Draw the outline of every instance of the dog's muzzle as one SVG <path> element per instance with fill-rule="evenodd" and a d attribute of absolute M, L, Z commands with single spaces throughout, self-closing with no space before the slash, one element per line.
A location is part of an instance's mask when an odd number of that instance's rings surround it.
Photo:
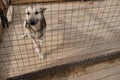
<path fill-rule="evenodd" d="M 34 18 L 30 18 L 29 21 L 30 25 L 36 25 L 38 21 L 38 20 Z"/>

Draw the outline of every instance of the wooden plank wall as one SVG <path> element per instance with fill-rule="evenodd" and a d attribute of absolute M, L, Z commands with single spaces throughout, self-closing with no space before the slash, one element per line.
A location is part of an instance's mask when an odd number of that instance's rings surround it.
<path fill-rule="evenodd" d="M 13 4 L 23 4 L 36 2 L 55 2 L 62 1 L 66 1 L 64 0 L 10 0 L 10 3 Z"/>
<path fill-rule="evenodd" d="M 7 12 L 7 8 L 8 6 L 6 0 L 0 0 L 0 7 L 4 12 L 5 16 Z"/>

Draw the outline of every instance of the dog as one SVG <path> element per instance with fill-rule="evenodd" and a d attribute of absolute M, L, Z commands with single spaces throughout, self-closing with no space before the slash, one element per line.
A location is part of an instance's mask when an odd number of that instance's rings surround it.
<path fill-rule="evenodd" d="M 44 55 L 41 51 L 42 46 L 44 41 L 46 29 L 46 20 L 44 15 L 46 8 L 43 8 L 35 6 L 28 6 L 25 10 L 25 15 L 24 26 L 26 30 L 24 35 L 23 38 L 30 37 L 32 40 L 35 46 L 36 50 L 36 51 L 38 54 L 40 59 L 44 59 Z M 39 40 L 40 44 L 37 43 L 37 40 Z"/>

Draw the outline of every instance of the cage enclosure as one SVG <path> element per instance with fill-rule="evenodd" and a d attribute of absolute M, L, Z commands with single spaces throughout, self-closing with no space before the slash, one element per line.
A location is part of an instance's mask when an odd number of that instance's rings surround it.
<path fill-rule="evenodd" d="M 41 77 L 47 75 L 47 71 L 50 74 L 55 72 L 56 71 L 69 68 L 73 68 L 73 66 L 81 66 L 85 65 L 86 66 L 90 64 L 101 62 L 107 60 L 115 59 L 120 57 L 120 52 L 119 54 L 120 46 L 120 41 L 119 43 L 120 35 L 120 8 L 120 1 L 118 0 L 87 0 L 83 2 L 82 0 L 81 1 L 77 0 L 67 0 L 69 1 L 63 0 L 9 0 L 8 4 L 10 8 L 12 5 L 12 7 L 10 11 L 7 15 L 8 19 L 10 19 L 9 26 L 9 28 L 1 29 L 0 30 L 3 31 L 2 36 L 1 34 L 2 40 L 0 46 L 0 76 L 2 80 L 6 79 L 11 80 L 33 80 L 32 76 L 33 77 L 40 76 L 41 74 Z M 45 59 L 41 60 L 39 59 L 38 55 L 35 50 L 35 46 L 30 37 L 24 39 L 22 38 L 25 32 L 25 28 L 24 23 L 26 17 L 25 14 L 25 9 L 29 6 L 36 6 L 47 8 L 44 15 L 46 20 L 47 26 L 45 33 L 46 34 L 45 39 L 45 40 L 42 47 L 42 51 L 45 55 Z M 40 44 L 39 40 L 36 44 Z M 53 69 L 58 69 L 56 70 Z"/>

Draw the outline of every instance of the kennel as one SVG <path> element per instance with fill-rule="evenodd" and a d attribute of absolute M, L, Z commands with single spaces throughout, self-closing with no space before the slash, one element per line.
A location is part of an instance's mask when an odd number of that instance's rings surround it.
<path fill-rule="evenodd" d="M 10 18 L 10 20 L 8 20 L 9 28 L 2 28 L 2 24 L 0 27 L 3 29 L 0 29 L 2 40 L 0 44 L 0 76 L 1 80 L 7 79 L 10 80 L 33 80 L 33 77 L 37 77 L 39 73 L 42 77 L 46 76 L 44 75 L 55 73 L 52 71 L 57 71 L 71 67 L 81 65 L 85 65 L 85 66 L 104 61 L 119 58 L 120 56 L 119 49 L 120 51 L 120 40 L 119 42 L 120 36 L 120 21 L 119 23 L 120 17 L 120 1 L 118 0 L 85 0 L 87 1 L 71 0 L 66 1 L 64 0 L 8 0 L 10 1 L 5 0 L 8 2 L 4 5 L 10 6 L 8 7 L 3 6 L 0 8 L 7 8 L 9 14 L 5 13 L 8 19 Z M 42 48 L 42 50 L 45 54 L 45 58 L 44 60 L 40 60 L 36 52 L 35 53 L 35 48 L 31 38 L 29 38 L 23 39 L 22 37 L 25 31 L 25 27 L 23 26 L 25 15 L 25 9 L 27 6 L 31 6 L 31 5 L 44 7 L 47 8 L 46 13 L 45 11 L 45 16 L 47 23 L 47 28 L 46 33 L 45 42 Z"/>

